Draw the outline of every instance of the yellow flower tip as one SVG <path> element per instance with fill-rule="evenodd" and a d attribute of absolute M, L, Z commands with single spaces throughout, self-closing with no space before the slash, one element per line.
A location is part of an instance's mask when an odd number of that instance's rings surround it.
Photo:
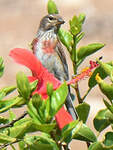
<path fill-rule="evenodd" d="M 89 68 L 90 67 L 85 67 L 87 68 L 82 69 L 81 73 L 86 72 Z"/>
<path fill-rule="evenodd" d="M 95 78 L 98 83 L 100 83 L 102 80 L 100 76 L 99 77 L 99 73 L 97 73 Z"/>
<path fill-rule="evenodd" d="M 89 74 L 89 77 L 91 77 L 93 73 L 91 71 Z"/>

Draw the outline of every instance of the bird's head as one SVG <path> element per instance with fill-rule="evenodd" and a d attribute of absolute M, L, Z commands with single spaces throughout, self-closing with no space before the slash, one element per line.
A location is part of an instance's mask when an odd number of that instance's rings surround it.
<path fill-rule="evenodd" d="M 56 32 L 58 32 L 59 29 L 62 23 L 63 25 L 65 22 L 62 18 L 62 17 L 57 14 L 50 14 L 45 16 L 44 16 L 40 22 L 40 24 L 39 28 L 44 31 L 53 30 Z"/>

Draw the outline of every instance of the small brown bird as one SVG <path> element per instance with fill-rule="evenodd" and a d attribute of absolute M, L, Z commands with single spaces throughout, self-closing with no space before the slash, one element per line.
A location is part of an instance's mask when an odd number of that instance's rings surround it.
<path fill-rule="evenodd" d="M 32 45 L 33 52 L 36 56 L 41 62 L 45 68 L 47 68 L 49 72 L 53 73 L 55 77 L 61 81 L 69 80 L 68 67 L 66 60 L 65 54 L 63 50 L 62 46 L 59 40 L 57 35 L 58 33 L 58 31 L 61 25 L 65 23 L 63 19 L 57 14 L 51 14 L 42 18 L 42 19 L 40 22 L 39 28 L 35 39 L 33 40 Z M 70 113 L 74 120 L 78 119 L 77 118 L 77 114 L 74 108 L 71 96 L 70 95 L 70 86 L 69 88 L 69 92 L 67 97 L 66 100 L 65 104 L 69 113 Z"/>

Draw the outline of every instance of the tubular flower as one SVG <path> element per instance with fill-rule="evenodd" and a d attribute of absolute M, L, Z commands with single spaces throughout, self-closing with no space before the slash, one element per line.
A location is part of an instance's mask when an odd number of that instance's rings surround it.
<path fill-rule="evenodd" d="M 26 49 L 18 48 L 12 49 L 9 55 L 18 63 L 25 66 L 31 70 L 32 74 L 32 76 L 28 77 L 29 81 L 32 82 L 38 79 L 38 83 L 36 91 L 33 94 L 37 92 L 37 93 L 41 95 L 43 99 L 46 99 L 48 97 L 47 92 L 47 84 L 48 82 L 53 84 L 53 86 L 54 90 L 58 88 L 61 84 L 61 82 L 57 79 L 55 78 L 53 74 L 49 73 L 47 69 L 43 67 L 43 66 L 39 60 L 36 57 L 33 53 Z M 66 111 L 64 107 L 62 107 L 58 112 L 55 117 L 57 123 L 60 129 L 62 129 L 64 126 L 73 121 L 73 120 L 70 114 Z M 87 70 L 82 72 L 82 73 L 78 75 L 73 79 L 71 81 L 67 81 L 67 85 L 76 83 L 78 81 L 82 79 L 86 76 L 88 76 L 92 69 L 96 67 L 97 66 L 96 62 L 90 61 L 90 66 Z"/>

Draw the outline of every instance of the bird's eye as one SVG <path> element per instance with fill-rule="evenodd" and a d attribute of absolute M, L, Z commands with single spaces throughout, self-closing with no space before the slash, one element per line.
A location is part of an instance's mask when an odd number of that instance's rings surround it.
<path fill-rule="evenodd" d="M 54 20 L 56 19 L 52 16 L 49 16 L 49 20 Z"/>

